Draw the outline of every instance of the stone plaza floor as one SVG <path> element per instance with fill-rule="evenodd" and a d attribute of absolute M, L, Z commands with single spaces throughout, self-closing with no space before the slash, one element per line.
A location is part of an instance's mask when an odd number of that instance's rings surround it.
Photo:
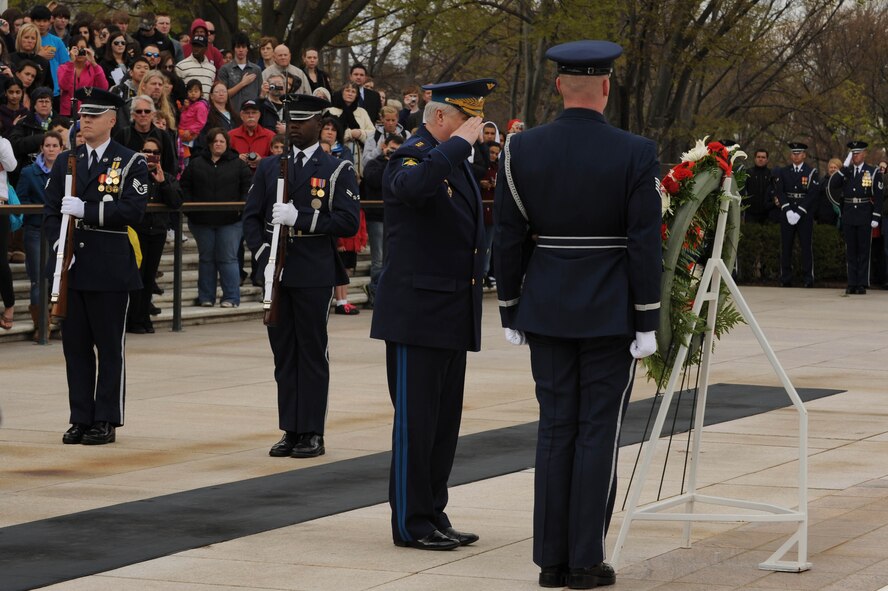
<path fill-rule="evenodd" d="M 61 437 L 69 422 L 62 347 L 58 341 L 43 347 L 26 342 L 0 343 L 0 544 L 6 531 L 92 510 L 214 487 L 372 456 L 390 450 L 392 413 L 386 383 L 384 343 L 368 339 L 371 311 L 354 317 L 330 316 L 331 383 L 325 455 L 313 460 L 268 457 L 268 448 L 279 439 L 272 358 L 261 320 L 189 327 L 183 332 L 128 336 L 126 423 L 113 446 L 62 446 Z M 780 524 L 698 523 L 693 526 L 691 549 L 681 548 L 681 524 L 636 521 L 625 548 L 615 590 L 753 590 L 762 589 L 871 591 L 888 587 L 888 291 L 848 297 L 836 289 L 786 289 L 749 287 L 743 293 L 796 388 L 831 388 L 843 392 L 809 402 L 809 571 L 800 574 L 767 572 L 756 567 L 789 536 L 793 527 Z M 84 575 L 43 587 L 55 590 L 342 590 L 536 590 L 537 567 L 531 561 L 533 469 L 524 469 L 452 487 L 448 512 L 456 527 L 480 534 L 479 543 L 450 552 L 424 552 L 392 546 L 388 504 L 379 503 L 173 553 L 96 573 L 84 556 Z M 701 492 L 792 506 L 796 497 L 797 415 L 790 406 L 705 427 L 700 474 Z M 461 436 L 533 423 L 537 417 L 527 347 L 512 347 L 503 338 L 494 295 L 485 296 L 482 352 L 469 355 Z M 780 386 L 749 328 L 742 325 L 716 344 L 710 383 Z M 680 488 L 686 438 L 674 439 L 663 489 L 667 496 Z M 620 449 L 618 509 L 622 503 L 638 447 L 631 444 Z M 638 376 L 633 391 L 633 401 L 649 399 L 656 392 L 653 384 Z M 302 491 L 301 502 L 323 501 L 325 490 Z M 612 548 L 623 517 L 617 511 L 607 541 Z M 657 469 L 642 498 L 652 500 L 660 479 Z M 199 519 L 214 522 L 213 506 Z"/>

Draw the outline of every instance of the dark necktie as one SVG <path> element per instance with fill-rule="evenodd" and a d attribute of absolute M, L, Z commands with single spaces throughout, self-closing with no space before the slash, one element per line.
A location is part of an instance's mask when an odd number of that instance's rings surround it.
<path fill-rule="evenodd" d="M 97 169 L 98 165 L 98 161 L 97 154 L 95 150 L 90 150 L 90 162 L 88 170 L 88 174 L 90 177 L 94 174 Z"/>
<path fill-rule="evenodd" d="M 301 151 L 297 151 L 296 158 L 294 162 L 295 167 L 297 171 L 301 171 L 303 167 L 303 161 L 305 157 L 305 153 Z"/>
<path fill-rule="evenodd" d="M 363 90 L 360 90 L 358 94 L 358 106 L 360 107 L 364 107 L 365 105 Z"/>

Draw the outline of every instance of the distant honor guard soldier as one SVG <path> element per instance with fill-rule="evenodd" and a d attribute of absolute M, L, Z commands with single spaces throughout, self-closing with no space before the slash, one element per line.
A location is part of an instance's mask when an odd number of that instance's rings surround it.
<path fill-rule="evenodd" d="M 871 231 L 880 225 L 884 190 L 884 179 L 879 169 L 865 163 L 868 144 L 862 141 L 853 141 L 847 144 L 850 151 L 842 168 L 830 177 L 827 186 L 827 196 L 832 203 L 841 209 L 841 224 L 846 247 L 847 271 L 847 283 L 846 294 L 865 294 L 869 283 L 871 244 Z"/>
<path fill-rule="evenodd" d="M 348 282 L 347 276 L 336 251 L 336 238 L 354 235 L 358 231 L 360 210 L 358 187 L 353 166 L 326 153 L 319 147 L 320 118 L 330 102 L 310 95 L 295 95 L 286 103 L 291 153 L 265 158 L 258 165 L 244 210 L 243 225 L 246 242 L 262 267 L 269 261 L 274 225 L 282 224 L 280 239 L 287 242 L 285 263 L 281 272 L 277 322 L 267 328 L 270 345 L 274 356 L 278 401 L 279 427 L 285 434 L 269 451 L 270 456 L 307 458 L 325 454 L 324 435 L 329 386 L 329 371 L 327 322 L 334 285 Z M 277 187 L 282 158 L 288 158 L 287 203 L 276 203 Z"/>
<path fill-rule="evenodd" d="M 551 47 L 546 56 L 557 63 L 556 87 L 563 98 L 565 110 L 551 123 L 508 137 L 501 160 L 494 206 L 494 251 L 500 312 L 507 340 L 517 345 L 528 342 L 540 411 L 535 472 L 533 561 L 540 566 L 539 585 L 546 587 L 590 588 L 615 583 L 615 572 L 605 561 L 604 542 L 615 500 L 619 429 L 631 394 L 637 359 L 654 353 L 660 306 L 661 248 L 661 203 L 656 181 L 660 171 L 655 142 L 612 127 L 603 114 L 608 99 L 613 62 L 623 51 L 616 43 L 586 40 Z"/>
<path fill-rule="evenodd" d="M 813 224 L 819 191 L 817 170 L 805 162 L 807 145 L 803 143 L 794 142 L 789 144 L 791 164 L 774 170 L 774 190 L 780 206 L 781 248 L 781 265 L 780 282 L 783 287 L 792 287 L 792 250 L 796 235 L 799 239 L 804 287 L 811 289 L 814 285 L 813 260 Z"/>
<path fill-rule="evenodd" d="M 68 152 L 62 153 L 54 164 L 46 190 L 45 227 L 49 245 L 59 240 L 62 214 L 75 218 L 73 233 L 73 261 L 67 276 L 67 313 L 63 323 L 62 335 L 68 382 L 71 428 L 63 435 L 63 444 L 107 444 L 115 441 L 115 430 L 124 424 L 125 380 L 125 331 L 131 291 L 143 288 L 127 226 L 140 222 L 147 204 L 148 172 L 145 157 L 110 139 L 110 133 L 117 119 L 117 110 L 125 104 L 120 97 L 104 90 L 88 87 L 77 90 L 74 97 L 79 101 L 80 129 L 86 143 L 76 148 L 76 183 L 72 195 L 65 195 Z M 57 244 L 57 249 L 65 249 L 65 244 Z"/>
<path fill-rule="evenodd" d="M 490 79 L 423 86 L 432 96 L 423 113 L 423 126 L 392 155 L 384 173 L 382 188 L 386 229 L 386 259 L 379 279 L 370 337 L 385 340 L 389 392 L 394 408 L 393 445 L 389 493 L 394 544 L 427 550 L 448 550 L 475 542 L 479 536 L 455 530 L 445 512 L 448 496 L 447 485 L 457 444 L 463 400 L 467 350 L 479 351 L 485 230 L 480 192 L 467 159 L 481 130 L 484 98 L 497 84 Z"/>

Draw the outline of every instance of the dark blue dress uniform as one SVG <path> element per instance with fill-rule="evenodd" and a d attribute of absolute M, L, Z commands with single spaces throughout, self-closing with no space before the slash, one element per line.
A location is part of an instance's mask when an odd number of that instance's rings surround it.
<path fill-rule="evenodd" d="M 864 294 L 869 284 L 872 222 L 881 222 L 881 214 L 884 195 L 884 180 L 880 170 L 863 162 L 858 166 L 853 165 L 843 167 L 829 179 L 827 186 L 827 195 L 831 202 L 841 209 L 842 230 L 846 246 L 848 285 L 846 293 L 853 294 Z M 848 144 L 852 152 L 859 153 L 866 149 L 867 143 L 856 141 Z"/>
<path fill-rule="evenodd" d="M 424 125 L 392 155 L 383 176 L 386 255 L 377 290 L 370 337 L 386 341 L 389 392 L 395 409 L 389 499 L 392 510 L 393 539 L 397 545 L 409 544 L 452 526 L 445 512 L 448 497 L 447 484 L 457 444 L 463 398 L 466 352 L 480 350 L 484 229 L 481 195 L 468 161 L 472 145 L 458 137 L 439 142 Z M 483 98 L 496 85 L 492 79 L 472 82 L 425 86 L 433 92 L 432 102 L 449 102 L 468 115 L 480 114 Z M 465 93 L 473 94 L 474 99 L 464 98 Z"/>
<path fill-rule="evenodd" d="M 134 252 L 127 233 L 127 226 L 137 224 L 143 216 L 147 204 L 148 174 L 145 157 L 111 140 L 96 166 L 90 171 L 88 145 L 76 147 L 77 173 L 75 195 L 85 202 L 83 219 L 76 221 L 73 237 L 74 259 L 68 274 L 68 300 L 67 315 L 63 323 L 63 346 L 66 364 L 72 424 L 93 425 L 102 421 L 117 427 L 124 424 L 125 376 L 125 329 L 131 291 L 143 287 Z M 59 239 L 68 151 L 59 156 L 54 164 L 46 190 L 45 230 L 50 245 Z M 82 103 L 80 114 L 90 114 L 90 97 L 78 96 Z M 107 94 L 94 89 L 92 98 Z"/>
<path fill-rule="evenodd" d="M 289 231 L 286 258 L 281 279 L 279 314 L 277 325 L 268 327 L 269 342 L 274 356 L 278 398 L 279 428 L 287 433 L 324 435 L 329 385 L 329 370 L 327 321 L 334 286 L 348 281 L 336 251 L 336 238 L 354 235 L 358 231 L 360 206 L 357 182 L 353 166 L 324 152 L 317 143 L 314 150 L 300 169 L 296 163 L 299 150 L 294 147 L 288 163 L 288 195 L 298 212 L 296 226 L 281 228 Z M 272 214 L 282 155 L 262 159 L 258 165 L 244 210 L 243 225 L 245 240 L 262 269 L 268 262 L 273 231 Z"/>
<path fill-rule="evenodd" d="M 604 540 L 614 505 L 619 428 L 631 393 L 636 364 L 628 349 L 636 332 L 655 331 L 659 321 L 661 271 L 661 199 L 656 187 L 659 166 L 655 142 L 610 126 L 602 113 L 590 109 L 567 108 L 550 124 L 508 137 L 501 160 L 494 206 L 494 252 L 502 326 L 525 332 L 531 350 L 531 363 L 540 413 L 536 461 L 533 560 L 542 567 L 592 568 L 605 560 Z M 613 43 L 580 41 L 553 47 L 546 56 L 558 62 L 561 74 L 606 76 L 622 48 Z"/>
<path fill-rule="evenodd" d="M 805 287 L 813 287 L 814 280 L 813 265 L 813 248 L 812 244 L 814 216 L 819 192 L 818 175 L 817 170 L 806 163 L 796 166 L 792 164 L 774 170 L 774 190 L 780 205 L 781 249 L 781 268 L 780 281 L 783 286 L 791 286 L 792 276 L 792 248 L 796 235 L 798 235 L 801 255 L 803 282 Z M 807 145 L 795 142 L 788 145 L 793 153 L 800 153 L 807 150 Z M 785 215 L 791 210 L 802 217 L 794 226 L 790 224 Z"/>

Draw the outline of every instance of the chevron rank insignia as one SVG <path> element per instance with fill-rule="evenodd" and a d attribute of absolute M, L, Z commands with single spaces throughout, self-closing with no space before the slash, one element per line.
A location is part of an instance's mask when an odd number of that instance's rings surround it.
<path fill-rule="evenodd" d="M 403 161 L 402 166 L 416 166 L 419 162 L 415 159 L 411 158 L 405 158 Z"/>

